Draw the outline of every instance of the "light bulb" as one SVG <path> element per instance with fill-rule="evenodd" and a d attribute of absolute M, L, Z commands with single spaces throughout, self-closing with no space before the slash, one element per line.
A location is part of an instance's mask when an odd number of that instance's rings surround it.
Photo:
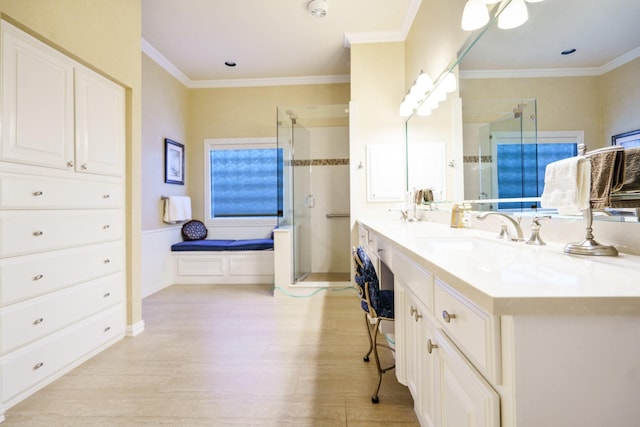
<path fill-rule="evenodd" d="M 463 11 L 461 27 L 466 31 L 473 31 L 486 25 L 490 19 L 487 7 L 481 0 L 468 0 Z"/>
<path fill-rule="evenodd" d="M 423 93 L 429 92 L 433 87 L 433 82 L 429 75 L 423 72 L 417 77 L 416 82 L 416 86 L 420 88 L 421 89 Z"/>
<path fill-rule="evenodd" d="M 441 85 L 443 86 L 443 89 L 447 94 L 456 90 L 457 84 L 455 76 L 450 72 L 445 76 Z"/>
<path fill-rule="evenodd" d="M 524 0 L 512 0 L 500 14 L 498 20 L 498 27 L 502 29 L 510 29 L 515 28 L 525 23 L 528 19 L 528 11 Z"/>
<path fill-rule="evenodd" d="M 431 115 L 432 111 L 429 107 L 425 101 L 424 103 L 420 105 L 416 111 L 416 114 L 419 116 L 427 116 Z"/>

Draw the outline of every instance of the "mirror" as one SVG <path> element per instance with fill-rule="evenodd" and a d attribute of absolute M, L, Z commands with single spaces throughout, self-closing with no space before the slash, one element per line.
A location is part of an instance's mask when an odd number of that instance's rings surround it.
<path fill-rule="evenodd" d="M 528 3 L 529 21 L 523 26 L 510 30 L 502 30 L 491 26 L 460 60 L 460 94 L 462 101 L 464 172 L 464 199 L 494 199 L 495 195 L 495 147 L 482 145 L 481 132 L 492 134 L 488 129 L 503 125 L 501 121 L 517 114 L 515 110 L 524 109 L 520 117 L 529 121 L 520 123 L 522 141 L 533 140 L 548 142 L 585 144 L 587 150 L 611 145 L 611 136 L 640 128 L 640 34 L 637 30 L 637 19 L 640 15 L 640 3 L 636 0 L 612 0 L 608 2 L 593 0 L 549 0 L 539 3 Z M 422 119 L 414 116 L 407 123 L 408 147 L 413 144 L 414 126 L 419 128 Z M 561 55 L 562 50 L 577 49 L 573 54 Z M 498 209 L 495 203 L 486 208 Z"/>

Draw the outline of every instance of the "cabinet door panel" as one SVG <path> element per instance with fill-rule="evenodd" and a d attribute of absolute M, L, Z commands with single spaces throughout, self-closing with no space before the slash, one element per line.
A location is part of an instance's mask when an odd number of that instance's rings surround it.
<path fill-rule="evenodd" d="M 0 158 L 6 161 L 31 164 L 62 169 L 68 169 L 74 157 L 73 63 L 66 57 L 28 35 L 3 22 L 2 29 L 2 138 Z"/>
<path fill-rule="evenodd" d="M 435 359 L 437 366 L 436 373 L 440 387 L 439 399 L 440 419 L 439 425 L 443 427 L 500 427 L 500 412 L 499 395 L 490 385 L 475 369 L 441 330 L 437 329 L 434 334 L 438 346 L 434 351 L 436 355 Z"/>
<path fill-rule="evenodd" d="M 81 172 L 119 176 L 123 174 L 124 152 L 124 89 L 112 82 L 92 71 L 78 66 L 76 72 L 76 170 Z"/>

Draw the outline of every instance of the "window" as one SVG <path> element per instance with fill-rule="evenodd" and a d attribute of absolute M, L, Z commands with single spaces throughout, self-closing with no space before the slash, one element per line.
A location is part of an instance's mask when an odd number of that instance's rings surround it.
<path fill-rule="evenodd" d="M 205 172 L 206 176 L 205 199 L 205 210 L 207 222 L 213 223 L 221 221 L 225 223 L 259 224 L 265 222 L 274 222 L 275 218 L 282 215 L 283 197 L 283 150 L 276 147 L 275 140 L 267 139 L 241 139 L 237 140 L 205 140 Z"/>
<path fill-rule="evenodd" d="M 577 155 L 577 143 L 559 143 L 525 144 L 515 143 L 517 144 L 497 144 L 497 177 L 499 198 L 541 197 L 543 191 L 546 166 L 550 163 Z M 532 207 L 532 203 L 510 203 L 499 203 L 498 209 L 516 209 Z M 541 207 L 538 201 L 536 207 Z"/>

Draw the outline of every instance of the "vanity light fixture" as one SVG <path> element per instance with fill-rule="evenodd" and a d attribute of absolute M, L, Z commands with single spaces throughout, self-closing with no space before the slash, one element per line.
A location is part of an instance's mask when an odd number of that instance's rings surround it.
<path fill-rule="evenodd" d="M 319 18 L 322 18 L 326 16 L 328 12 L 328 0 L 311 0 L 308 5 L 308 9 L 312 16 Z"/>
<path fill-rule="evenodd" d="M 401 103 L 398 114 L 402 117 L 408 117 L 415 113 L 421 116 L 427 116 L 438 107 L 439 103 L 446 100 L 448 93 L 456 91 L 457 83 L 455 75 L 449 71 L 446 75 L 440 77 L 435 85 L 432 79 L 425 73 L 421 71 L 413 84 Z"/>
<path fill-rule="evenodd" d="M 444 78 L 442 82 L 443 89 L 446 93 L 450 93 L 456 90 L 457 86 L 457 84 L 455 76 L 450 72 L 448 72 Z"/>
<path fill-rule="evenodd" d="M 473 31 L 486 25 L 490 20 L 488 8 L 482 0 L 468 0 L 463 11 L 461 27 L 466 31 Z"/>

